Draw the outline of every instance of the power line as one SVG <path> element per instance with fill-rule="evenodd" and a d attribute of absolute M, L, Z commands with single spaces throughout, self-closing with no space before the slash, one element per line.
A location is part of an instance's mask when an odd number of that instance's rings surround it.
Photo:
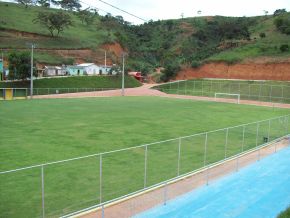
<path fill-rule="evenodd" d="M 141 20 L 145 22 L 146 22 L 148 21 L 144 19 L 133 14 L 118 7 L 106 2 L 102 0 L 97 0 L 99 1 L 114 8 L 127 14 Z"/>
<path fill-rule="evenodd" d="M 108 14 L 111 12 L 108 12 L 98 7 L 96 7 L 82 1 L 78 1 L 81 3 L 88 6 L 93 9 L 96 9 L 98 11 L 102 11 Z"/>

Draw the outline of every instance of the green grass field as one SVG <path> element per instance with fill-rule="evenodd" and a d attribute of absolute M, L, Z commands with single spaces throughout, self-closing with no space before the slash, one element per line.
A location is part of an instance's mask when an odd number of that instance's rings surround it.
<path fill-rule="evenodd" d="M 174 94 L 200 96 L 215 97 L 215 93 L 223 93 L 240 94 L 240 98 L 243 100 L 253 100 L 258 101 L 273 102 L 290 103 L 290 82 L 270 81 L 255 81 L 233 80 L 219 80 L 201 79 L 196 80 L 189 80 L 171 83 L 166 84 L 154 87 L 154 88 L 167 93 Z M 221 95 L 217 97 L 226 98 L 238 98 L 231 96 L 223 95 L 222 97 Z"/>
<path fill-rule="evenodd" d="M 4 101 L 0 102 L 0 130 L 1 134 L 0 147 L 0 171 L 6 170 L 102 152 L 110 151 L 168 139 L 271 118 L 289 114 L 289 110 L 283 109 L 231 104 L 151 97 L 116 97 L 106 98 L 65 99 Z M 100 162 L 99 155 L 85 159 L 47 166 L 44 167 L 45 190 L 45 212 L 47 217 L 54 217 L 100 203 L 100 180 L 99 176 Z M 39 217 L 41 213 L 41 168 L 36 168 L 8 174 L 0 174 L 1 187 L 0 198 L 0 214 L 4 217 Z M 102 202 L 144 188 L 144 168 L 145 148 L 141 147 L 126 151 L 102 155 Z M 177 176 L 178 140 L 148 146 L 147 187 L 173 177 Z M 181 140 L 180 175 L 203 166 L 204 141 L 205 134 Z M 212 163 L 224 158 L 225 130 L 208 135 L 208 155 L 206 163 Z M 229 130 L 228 151 L 226 155 L 230 156 L 241 152 L 241 139 L 242 127 Z M 256 124 L 247 126 L 246 131 L 245 149 L 253 148 L 256 144 Z M 278 137 L 286 134 L 284 123 L 280 120 L 271 123 L 271 131 L 270 138 Z M 258 141 L 261 145 L 264 136 L 268 134 L 268 122 L 261 122 Z"/>

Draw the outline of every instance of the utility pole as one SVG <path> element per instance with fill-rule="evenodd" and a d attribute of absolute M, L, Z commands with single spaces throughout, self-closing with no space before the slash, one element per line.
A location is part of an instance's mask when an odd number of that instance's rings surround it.
<path fill-rule="evenodd" d="M 2 58 L 2 69 L 0 69 L 0 70 L 2 74 L 1 76 L 0 74 L 0 80 L 4 80 L 4 74 L 5 76 L 4 69 L 4 58 L 3 51 L 1 48 Z"/>
<path fill-rule="evenodd" d="M 107 63 L 106 59 L 107 59 L 106 53 L 106 49 L 105 51 L 105 74 L 107 74 Z"/>
<path fill-rule="evenodd" d="M 125 53 L 123 52 L 122 56 L 123 54 L 123 61 L 122 76 L 122 96 L 126 95 L 125 94 L 124 85 L 124 69 L 125 57 Z"/>
<path fill-rule="evenodd" d="M 31 68 L 30 83 L 30 97 L 32 100 L 33 96 L 33 54 L 34 56 L 33 51 L 34 51 L 33 49 L 35 48 L 35 44 L 32 43 L 31 46 Z"/>

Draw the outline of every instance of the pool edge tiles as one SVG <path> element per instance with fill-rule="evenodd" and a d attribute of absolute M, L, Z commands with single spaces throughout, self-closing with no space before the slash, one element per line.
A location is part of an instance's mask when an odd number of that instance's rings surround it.
<path fill-rule="evenodd" d="M 139 218 L 152 217 L 165 218 L 176 217 L 180 218 L 185 217 L 195 217 L 209 218 L 214 217 L 229 218 L 233 217 L 244 218 L 274 218 L 282 211 L 286 209 L 290 204 L 290 146 L 285 148 L 254 163 L 243 168 L 238 172 L 230 174 L 217 180 L 213 181 L 207 186 L 203 186 L 169 201 L 165 205 L 161 205 L 139 214 L 133 217 Z"/>

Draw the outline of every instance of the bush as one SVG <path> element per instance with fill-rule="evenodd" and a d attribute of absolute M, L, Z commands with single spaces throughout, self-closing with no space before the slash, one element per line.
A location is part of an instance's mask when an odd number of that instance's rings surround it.
<path fill-rule="evenodd" d="M 180 67 L 177 62 L 173 62 L 171 63 L 170 63 L 166 65 L 164 70 L 163 71 L 160 79 L 164 82 L 166 82 L 170 80 L 170 79 L 175 77 L 177 73 L 180 69 Z"/>
<path fill-rule="evenodd" d="M 259 34 L 260 38 L 265 38 L 266 36 L 267 35 L 263 32 Z"/>
<path fill-rule="evenodd" d="M 290 21 L 289 17 L 284 16 L 286 17 L 284 17 L 283 16 L 276 18 L 274 21 L 274 23 L 276 27 L 281 33 L 285 34 L 290 35 Z"/>
<path fill-rule="evenodd" d="M 202 62 L 194 60 L 193 62 L 192 60 L 191 66 L 192 68 L 196 68 L 200 67 L 201 63 Z"/>
<path fill-rule="evenodd" d="M 280 47 L 280 51 L 282 52 L 286 52 L 289 51 L 289 45 L 287 44 L 282 44 Z"/>

